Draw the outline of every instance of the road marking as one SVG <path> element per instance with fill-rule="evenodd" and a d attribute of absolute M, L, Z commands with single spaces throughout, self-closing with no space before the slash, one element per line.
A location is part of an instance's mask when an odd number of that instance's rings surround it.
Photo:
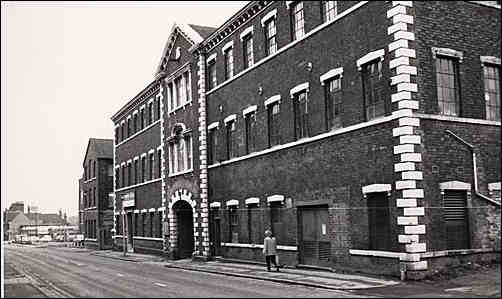
<path fill-rule="evenodd" d="M 472 287 L 460 287 L 456 288 L 452 288 L 443 290 L 447 292 L 453 291 L 462 292 L 467 292 L 472 290 Z"/>
<path fill-rule="evenodd" d="M 167 287 L 167 285 L 160 283 L 154 282 L 156 283 L 152 283 L 154 284 L 161 287 Z"/>
<path fill-rule="evenodd" d="M 124 275 L 119 273 L 115 274 L 120 277 L 123 277 Z"/>

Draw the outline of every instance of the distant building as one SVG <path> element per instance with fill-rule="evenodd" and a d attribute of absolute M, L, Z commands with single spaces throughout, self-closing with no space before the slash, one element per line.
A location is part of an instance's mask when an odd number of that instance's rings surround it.
<path fill-rule="evenodd" d="M 32 209 L 28 206 L 26 214 L 24 211 L 24 202 L 15 202 L 10 206 L 8 210 L 4 211 L 4 225 L 3 223 L 4 231 L 4 240 L 13 240 L 15 236 L 19 234 L 21 227 L 30 226 L 59 226 L 67 224 L 65 218 L 60 211 L 59 213 L 32 213 L 31 211 Z"/>
<path fill-rule="evenodd" d="M 74 226 L 79 226 L 79 216 L 69 216 L 68 219 L 68 224 Z"/>
<path fill-rule="evenodd" d="M 30 220 L 23 212 L 19 211 L 5 211 L 3 221 L 4 219 L 3 228 L 4 236 L 4 240 L 13 240 L 19 232 L 19 228 L 22 226 L 31 224 Z"/>
<path fill-rule="evenodd" d="M 113 140 L 90 138 L 87 147 L 83 163 L 83 176 L 79 181 L 79 221 L 80 229 L 85 238 L 85 245 L 92 248 L 101 249 L 111 248 L 112 244 L 113 214 L 113 201 L 110 201 L 109 194 L 113 192 Z"/>
<path fill-rule="evenodd" d="M 10 207 L 9 206 L 9 210 L 10 212 L 17 211 L 24 212 L 24 202 L 20 201 L 15 201 L 17 202 L 12 203 Z"/>

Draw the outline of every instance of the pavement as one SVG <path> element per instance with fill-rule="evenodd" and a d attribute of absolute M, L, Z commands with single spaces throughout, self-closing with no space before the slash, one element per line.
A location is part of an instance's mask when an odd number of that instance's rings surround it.
<path fill-rule="evenodd" d="M 390 286 L 399 284 L 399 281 L 387 278 L 378 278 L 365 276 L 344 274 L 326 271 L 307 270 L 288 268 L 281 268 L 279 273 L 274 270 L 268 272 L 265 265 L 248 264 L 222 261 L 196 262 L 189 259 L 187 260 L 170 261 L 166 263 L 165 267 L 182 269 L 217 274 L 272 281 L 275 282 L 300 285 L 319 288 L 338 290 L 349 290 L 366 289 Z"/>
<path fill-rule="evenodd" d="M 125 257 L 122 252 L 107 250 L 102 251 L 96 251 L 90 254 L 95 255 L 134 262 L 159 263 L 166 267 L 186 270 L 238 277 L 270 281 L 274 282 L 298 285 L 320 288 L 335 290 L 351 290 L 375 288 L 395 285 L 401 283 L 398 280 L 389 278 L 380 278 L 357 275 L 342 274 L 328 271 L 304 270 L 294 268 L 281 268 L 279 273 L 275 271 L 268 272 L 266 268 L 265 264 L 253 263 L 245 263 L 225 260 L 204 262 L 194 261 L 192 259 L 172 260 L 167 260 L 158 256 L 133 253 L 127 253 Z"/>
<path fill-rule="evenodd" d="M 162 262 L 166 260 L 163 257 L 152 255 L 133 253 L 127 252 L 125 256 L 122 252 L 110 250 L 101 250 L 97 251 L 93 251 L 89 254 L 98 256 L 111 258 L 121 260 L 133 262 Z"/>

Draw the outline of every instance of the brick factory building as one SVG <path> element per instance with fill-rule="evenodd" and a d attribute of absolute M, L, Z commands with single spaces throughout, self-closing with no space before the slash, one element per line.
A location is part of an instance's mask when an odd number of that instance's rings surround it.
<path fill-rule="evenodd" d="M 79 225 L 80 231 L 84 236 L 84 243 L 86 247 L 98 249 L 112 249 L 113 209 L 113 201 L 110 201 L 110 194 L 113 194 L 113 140 L 109 139 L 102 139 L 90 138 L 87 147 L 83 163 L 83 175 L 79 182 Z"/>
<path fill-rule="evenodd" d="M 116 185 L 128 173 L 134 159 L 160 152 L 162 159 L 161 176 L 153 179 L 150 193 L 140 199 L 135 186 L 115 188 L 116 199 L 129 189 L 136 189 L 135 202 L 137 214 L 161 219 L 158 249 L 174 258 L 191 256 L 208 258 L 217 257 L 262 261 L 263 232 L 270 227 L 278 240 L 281 263 L 347 269 L 394 275 L 405 269 L 409 278 L 418 278 L 449 263 L 464 260 L 492 259 L 500 255 L 500 2 L 494 1 L 314 1 L 251 1 L 218 29 L 189 25 L 173 27 L 154 82 L 113 117 L 116 126 L 115 165 Z M 159 101 L 161 118 L 147 127 L 152 137 L 143 137 L 143 131 L 130 137 L 123 137 L 134 112 L 148 101 Z M 122 209 L 117 199 L 116 213 Z"/>
<path fill-rule="evenodd" d="M 162 150 L 160 146 L 161 118 L 161 99 L 159 83 L 155 80 L 118 111 L 112 118 L 115 125 L 114 156 L 115 168 L 114 191 L 115 195 L 114 208 L 114 246 L 122 250 L 124 234 L 128 251 L 160 253 L 163 247 L 162 224 L 163 212 L 161 198 L 162 176 L 160 159 Z"/>
<path fill-rule="evenodd" d="M 194 251 L 193 226 L 194 204 L 198 193 L 197 162 L 192 159 L 198 156 L 197 119 L 191 119 L 190 115 L 195 115 L 198 105 L 192 98 L 197 98 L 197 82 L 192 80 L 196 75 L 196 65 L 192 62 L 189 50 L 196 42 L 200 42 L 213 28 L 192 25 L 174 24 L 168 39 L 153 81 L 139 94 L 117 112 L 112 118 L 115 124 L 115 246 L 122 249 L 122 236 L 126 231 L 128 251 L 166 253 L 173 258 L 191 257 Z M 167 155 L 175 155 L 175 164 L 166 163 Z M 176 231 L 176 221 L 184 224 L 178 226 L 181 232 Z M 174 204 L 181 198 L 189 200 Z M 174 101 L 165 101 L 166 95 Z M 177 84 L 177 89 L 173 91 L 173 84 Z M 126 226 L 122 226 L 125 218 Z"/>

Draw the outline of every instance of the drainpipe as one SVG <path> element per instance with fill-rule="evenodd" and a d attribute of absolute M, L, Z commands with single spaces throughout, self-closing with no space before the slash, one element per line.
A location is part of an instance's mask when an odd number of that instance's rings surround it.
<path fill-rule="evenodd" d="M 449 134 L 462 143 L 468 147 L 472 154 L 472 160 L 474 180 L 474 191 L 476 195 L 480 197 L 498 205 L 501 205 L 489 197 L 482 194 L 478 192 L 478 188 L 477 169 L 476 154 L 474 151 L 474 146 L 464 140 L 458 136 L 453 133 L 453 132 L 449 130 L 445 130 L 445 132 Z"/>

